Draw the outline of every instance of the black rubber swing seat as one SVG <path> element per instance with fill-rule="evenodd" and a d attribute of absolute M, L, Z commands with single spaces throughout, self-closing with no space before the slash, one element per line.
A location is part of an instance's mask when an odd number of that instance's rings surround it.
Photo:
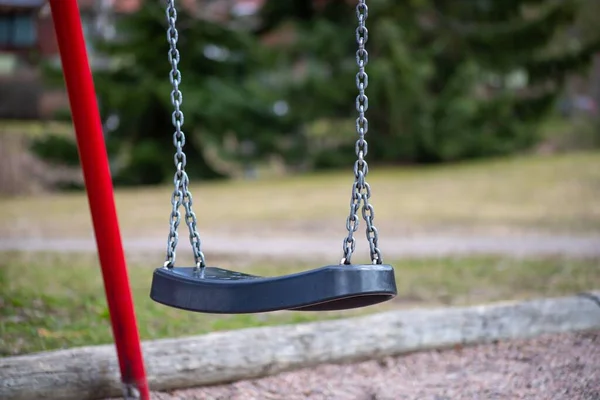
<path fill-rule="evenodd" d="M 154 301 L 172 307 L 195 312 L 223 314 L 238 314 L 266 312 L 280 310 L 315 311 L 325 311 L 349 309 L 373 305 L 392 299 L 397 293 L 393 268 L 388 264 L 366 265 L 332 265 L 298 273 L 276 277 L 264 277 L 213 267 L 205 267 L 202 276 L 192 267 L 157 268 L 154 272 L 150 296 Z"/>

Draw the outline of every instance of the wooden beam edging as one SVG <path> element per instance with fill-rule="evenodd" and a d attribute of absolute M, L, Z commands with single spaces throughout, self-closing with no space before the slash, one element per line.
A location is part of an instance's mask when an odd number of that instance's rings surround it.
<path fill-rule="evenodd" d="M 479 306 L 391 311 L 362 317 L 294 325 L 254 328 L 225 332 L 219 332 L 193 337 L 147 341 L 143 345 L 149 383 L 152 390 L 168 390 L 223 383 L 275 374 L 280 372 L 328 363 L 354 362 L 428 349 L 449 347 L 458 344 L 474 344 L 506 339 L 528 338 L 543 334 L 600 329 L 600 291 L 581 295 L 516 302 L 505 302 Z M 50 400 L 68 400 L 100 399 L 121 395 L 121 385 L 114 345 L 102 345 L 47 352 L 14 357 L 0 358 L 0 400 L 30 400 L 42 398 Z"/>

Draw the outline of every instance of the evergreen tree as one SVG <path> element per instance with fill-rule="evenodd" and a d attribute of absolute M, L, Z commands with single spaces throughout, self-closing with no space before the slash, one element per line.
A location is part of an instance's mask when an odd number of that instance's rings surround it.
<path fill-rule="evenodd" d="M 371 104 L 368 111 L 370 143 L 369 150 L 370 158 L 396 162 L 440 162 L 476 157 L 506 154 L 526 148 L 536 142 L 536 126 L 551 108 L 565 78 L 587 66 L 592 55 L 600 49 L 600 35 L 587 35 L 587 41 L 572 40 L 568 46 L 557 45 L 557 35 L 572 26 L 580 2 L 576 0 L 503 0 L 453 1 L 431 0 L 370 0 L 369 7 L 367 49 L 370 55 L 367 71 L 370 77 L 367 92 Z M 357 69 L 353 58 L 356 50 L 354 0 L 289 1 L 269 0 L 262 12 L 262 26 L 256 31 L 259 36 L 286 30 L 294 32 L 293 40 L 278 48 L 282 71 L 302 62 L 305 66 L 303 74 L 289 74 L 282 87 L 290 104 L 291 113 L 305 121 L 354 117 L 355 77 Z M 333 164 L 353 158 L 353 139 L 348 129 L 346 151 L 336 153 Z"/>
<path fill-rule="evenodd" d="M 197 19 L 181 8 L 178 12 L 177 28 L 179 33 L 178 48 L 181 55 L 179 66 L 182 78 L 180 89 L 183 94 L 182 110 L 186 118 L 182 129 L 186 135 L 185 151 L 188 159 L 187 169 L 189 176 L 207 179 L 224 177 L 205 158 L 203 150 L 209 144 L 221 150 L 224 136 L 231 133 L 239 140 L 251 139 L 257 150 L 257 157 L 276 151 L 276 133 L 285 132 L 284 121 L 273 112 L 272 107 L 276 99 L 259 85 L 260 66 L 268 60 L 247 32 L 231 29 L 221 23 Z M 121 119 L 117 130 L 109 134 L 108 143 L 118 154 L 125 154 L 123 167 L 116 174 L 118 183 L 135 184 L 152 184 L 170 180 L 174 171 L 172 154 L 174 150 L 171 137 L 174 130 L 171 120 L 173 109 L 170 100 L 171 85 L 169 79 L 168 44 L 166 36 L 165 10 L 161 4 L 149 2 L 136 13 L 122 16 L 119 24 L 120 40 L 96 44 L 96 48 L 112 59 L 112 67 L 105 71 L 97 71 L 94 76 L 103 114 L 116 112 Z"/>

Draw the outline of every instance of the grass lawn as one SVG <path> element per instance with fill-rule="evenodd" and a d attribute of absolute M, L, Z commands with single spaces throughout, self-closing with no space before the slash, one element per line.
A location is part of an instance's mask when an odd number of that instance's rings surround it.
<path fill-rule="evenodd" d="M 53 121 L 47 121 L 45 122 L 33 120 L 0 120 L 0 134 L 13 134 L 26 135 L 29 137 L 34 137 L 50 133 L 65 135 L 74 135 L 72 124 L 67 122 Z"/>
<path fill-rule="evenodd" d="M 403 234 L 407 231 L 457 229 L 488 231 L 534 230 L 567 233 L 599 233 L 600 227 L 600 152 L 550 156 L 530 156 L 441 167 L 389 168 L 372 167 L 368 180 L 372 187 L 377 227 L 386 235 Z M 305 234 L 312 229 L 327 234 L 335 232 L 343 234 L 349 206 L 352 173 L 350 165 L 347 171 L 260 180 L 193 184 L 194 204 L 201 231 L 255 235 L 258 229 L 263 234 Z M 58 238 L 91 237 L 92 231 L 87 200 L 84 192 L 33 197 L 0 198 L 0 238 L 21 236 Z M 166 185 L 161 187 L 116 190 L 116 198 L 121 227 L 126 236 L 141 234 L 146 236 L 167 235 L 171 187 Z"/>
<path fill-rule="evenodd" d="M 491 301 L 571 294 L 581 291 L 600 288 L 600 259 L 576 260 L 556 258 L 534 259 L 511 259 L 491 257 L 464 257 L 391 261 L 396 268 L 399 295 L 395 300 L 373 307 L 351 311 L 319 313 L 283 312 L 247 315 L 220 316 L 191 313 L 169 308 L 152 302 L 148 296 L 154 262 L 146 262 L 142 259 L 130 260 L 130 275 L 141 335 L 143 339 L 192 335 L 215 331 L 265 325 L 294 323 L 375 312 L 387 309 L 419 306 L 476 304 Z M 20 253 L 0 253 L 0 356 L 92 344 L 111 343 L 112 337 L 100 272 L 94 254 Z M 299 264 L 283 267 L 272 261 L 246 261 L 241 268 L 256 273 L 270 275 L 289 273 L 315 266 Z M 231 259 L 222 259 L 220 265 L 226 267 L 240 266 Z"/>

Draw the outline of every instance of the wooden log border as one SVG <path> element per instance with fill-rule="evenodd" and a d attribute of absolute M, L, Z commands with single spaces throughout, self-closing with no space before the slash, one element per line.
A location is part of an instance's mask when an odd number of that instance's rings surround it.
<path fill-rule="evenodd" d="M 391 311 L 357 318 L 284 326 L 254 328 L 176 339 L 166 339 L 143 342 L 143 348 L 150 387 L 155 391 L 224 383 L 244 379 L 255 378 L 325 363 L 343 363 L 374 359 L 427 349 L 483 343 L 491 341 L 532 337 L 543 334 L 600 329 L 600 291 L 566 297 L 514 302 L 505 302 L 479 306 Z M 102 345 L 47 352 L 0 359 L 0 400 L 31 400 L 35 399 L 62 400 L 100 399 L 121 395 L 121 383 L 114 345 Z"/>

